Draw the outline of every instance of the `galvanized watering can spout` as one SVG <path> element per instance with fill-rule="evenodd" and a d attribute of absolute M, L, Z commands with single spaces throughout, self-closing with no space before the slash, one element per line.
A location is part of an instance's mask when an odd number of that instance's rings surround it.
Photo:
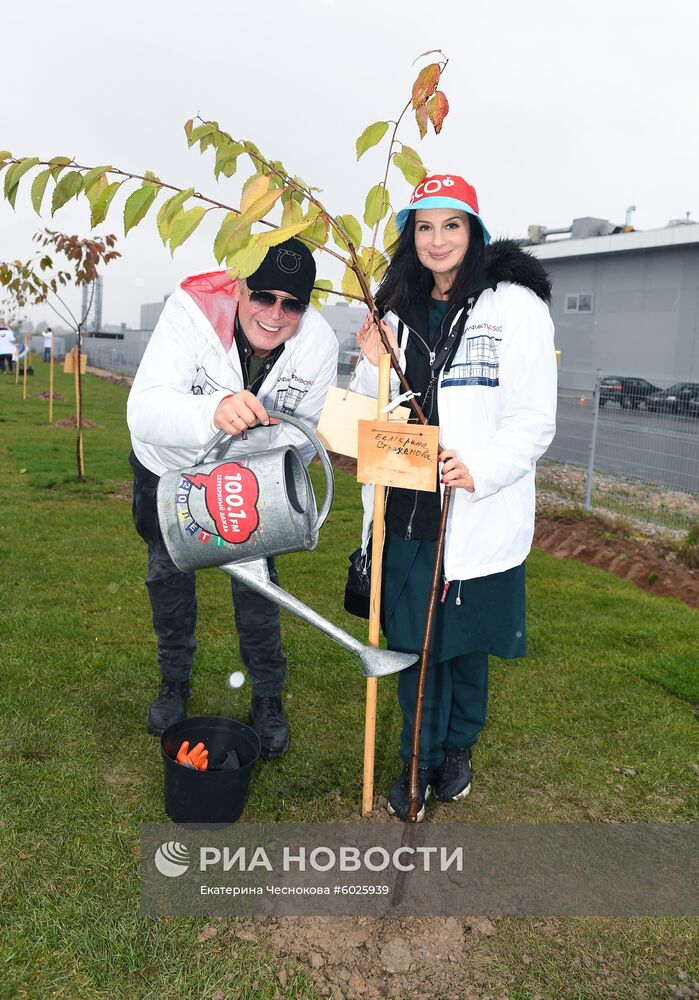
<path fill-rule="evenodd" d="M 220 568 L 235 579 L 322 631 L 340 645 L 359 655 L 363 665 L 365 677 L 377 677 L 386 676 L 400 671 L 416 662 L 418 658 L 417 654 L 391 651 L 366 646 L 351 635 L 329 621 L 271 581 L 266 560 L 257 560 L 249 562 L 223 565 Z"/>

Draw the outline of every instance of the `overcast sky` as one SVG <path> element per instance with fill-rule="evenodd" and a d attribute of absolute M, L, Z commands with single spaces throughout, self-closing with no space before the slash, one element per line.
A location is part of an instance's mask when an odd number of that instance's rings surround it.
<path fill-rule="evenodd" d="M 267 0 L 263 3 L 126 0 L 109 5 L 73 0 L 69 5 L 39 0 L 33 4 L 2 5 L 4 101 L 0 122 L 0 147 L 19 155 L 71 155 L 84 165 L 110 164 L 139 173 L 149 168 L 164 180 L 237 205 L 240 180 L 213 179 L 213 155 L 188 149 L 181 126 L 193 114 L 215 119 L 234 136 L 253 139 L 266 154 L 321 188 L 330 211 L 362 215 L 366 190 L 380 179 L 383 161 L 379 146 L 356 164 L 353 141 L 371 121 L 395 117 L 409 95 L 416 71 L 410 64 L 424 49 L 443 48 L 450 60 L 441 84 L 452 106 L 441 135 L 419 141 L 414 121 L 408 121 L 401 138 L 418 149 L 431 171 L 461 173 L 477 187 L 483 217 L 493 235 L 525 236 L 530 223 L 562 228 L 578 216 L 595 215 L 623 224 L 627 206 L 635 203 L 634 226 L 647 230 L 687 214 L 699 219 L 699 142 L 696 118 L 699 73 L 695 54 L 699 9 L 685 0 L 610 0 L 477 3 L 356 0 Z M 155 211 L 124 240 L 119 211 L 113 210 L 100 232 L 117 232 L 123 259 L 109 266 L 105 279 L 103 322 L 139 326 L 139 305 L 163 298 L 182 275 L 215 266 L 211 245 L 218 225 L 211 212 L 196 234 L 171 259 L 155 231 Z M 32 210 L 26 178 L 13 209 L 0 200 L 0 259 L 24 257 L 32 251 L 31 237 L 42 225 L 88 235 L 89 211 L 85 199 L 41 220 Z M 388 185 L 396 210 L 404 205 L 411 191 L 395 172 Z M 319 276 L 338 277 L 332 268 L 319 261 Z M 30 311 L 31 319 L 52 318 L 44 308 Z"/>

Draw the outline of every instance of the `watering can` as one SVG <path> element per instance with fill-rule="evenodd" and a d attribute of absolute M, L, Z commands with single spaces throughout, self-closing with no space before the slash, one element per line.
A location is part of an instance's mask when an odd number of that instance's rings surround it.
<path fill-rule="evenodd" d="M 300 452 L 291 444 L 234 458 L 223 458 L 203 464 L 208 455 L 228 438 L 227 432 L 219 432 L 196 457 L 194 467 L 166 473 L 160 478 L 157 501 L 161 529 L 169 554 L 179 569 L 186 572 L 252 559 L 260 559 L 316 547 L 320 528 L 328 515 L 334 495 L 334 476 L 327 453 L 314 434 L 298 418 L 270 410 L 269 416 L 286 422 L 301 430 L 312 443 L 320 458 L 325 477 L 325 498 L 319 515 L 310 478 Z"/>
<path fill-rule="evenodd" d="M 325 474 L 325 498 L 318 514 L 312 484 L 299 450 L 291 444 L 248 455 L 205 462 L 206 458 L 229 437 L 220 431 L 197 456 L 193 467 L 166 473 L 160 479 L 157 496 L 158 517 L 165 544 L 176 567 L 185 572 L 217 566 L 242 583 L 321 630 L 340 645 L 360 655 L 366 676 L 382 676 L 400 671 L 417 661 L 417 655 L 368 647 L 274 584 L 269 578 L 267 559 L 273 556 L 316 548 L 318 533 L 329 512 L 334 494 L 334 476 L 327 452 L 316 436 L 298 418 L 268 409 L 268 416 L 288 423 L 302 431 L 315 448 Z"/>

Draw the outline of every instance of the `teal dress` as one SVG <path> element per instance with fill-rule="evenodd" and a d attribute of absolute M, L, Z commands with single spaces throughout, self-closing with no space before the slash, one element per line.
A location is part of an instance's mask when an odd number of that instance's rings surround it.
<path fill-rule="evenodd" d="M 523 564 L 503 572 L 464 581 L 451 581 L 448 589 L 440 582 L 440 599 L 436 609 L 426 679 L 421 732 L 420 767 L 438 767 L 444 757 L 443 747 L 472 746 L 486 721 L 489 653 L 507 659 L 525 656 L 526 647 L 525 604 L 525 572 Z M 428 598 L 437 542 L 403 538 L 394 531 L 386 531 L 383 560 L 382 625 L 389 649 L 412 652 L 421 652 Z M 406 764 L 410 758 L 415 697 L 419 663 L 399 674 L 398 691 L 403 717 L 400 753 Z M 433 299 L 428 316 L 430 337 L 434 337 L 446 310 L 447 303 Z"/>

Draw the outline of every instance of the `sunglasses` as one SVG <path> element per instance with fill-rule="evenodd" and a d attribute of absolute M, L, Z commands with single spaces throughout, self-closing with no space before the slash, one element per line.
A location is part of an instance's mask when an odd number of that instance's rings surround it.
<path fill-rule="evenodd" d="M 271 292 L 260 290 L 251 290 L 249 294 L 250 301 L 264 308 L 268 308 L 273 306 L 279 301 L 282 309 L 287 316 L 297 317 L 303 315 L 307 308 L 307 304 L 293 298 L 278 296 Z"/>

